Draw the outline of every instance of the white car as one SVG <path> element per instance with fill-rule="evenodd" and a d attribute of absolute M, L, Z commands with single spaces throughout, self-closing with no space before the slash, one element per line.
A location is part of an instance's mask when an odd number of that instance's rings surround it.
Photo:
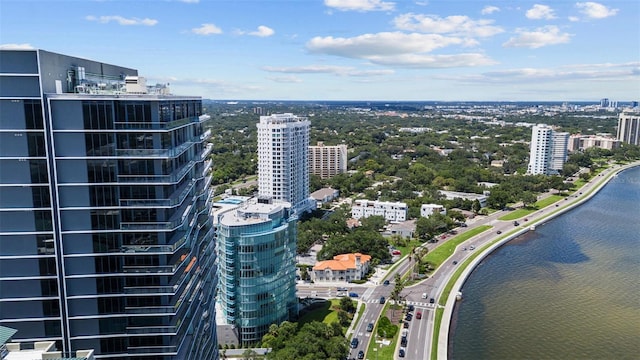
<path fill-rule="evenodd" d="M 427 297 L 427 293 L 423 293 L 422 296 L 423 299 L 426 299 Z"/>

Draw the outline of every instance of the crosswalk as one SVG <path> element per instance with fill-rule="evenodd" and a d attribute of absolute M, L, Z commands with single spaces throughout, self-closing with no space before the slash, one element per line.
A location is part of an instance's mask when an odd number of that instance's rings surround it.
<path fill-rule="evenodd" d="M 415 307 L 426 308 L 435 308 L 436 304 L 422 302 L 416 301 L 405 301 L 404 304 L 409 305 L 414 305 Z M 367 303 L 379 303 L 379 299 L 371 299 L 364 301 Z"/>

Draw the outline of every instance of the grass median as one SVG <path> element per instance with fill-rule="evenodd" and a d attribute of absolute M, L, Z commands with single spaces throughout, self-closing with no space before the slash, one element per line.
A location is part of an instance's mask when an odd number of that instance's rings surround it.
<path fill-rule="evenodd" d="M 428 262 L 435 268 L 439 267 L 443 263 L 452 255 L 456 247 L 465 241 L 493 227 L 489 225 L 483 225 L 472 229 L 454 237 L 427 253 L 423 259 L 423 260 Z"/>
<path fill-rule="evenodd" d="M 518 209 L 498 218 L 498 220 L 509 221 L 519 219 L 541 209 L 546 207 L 565 198 L 559 195 L 552 195 L 547 197 L 536 202 L 533 206 L 525 208 Z"/>

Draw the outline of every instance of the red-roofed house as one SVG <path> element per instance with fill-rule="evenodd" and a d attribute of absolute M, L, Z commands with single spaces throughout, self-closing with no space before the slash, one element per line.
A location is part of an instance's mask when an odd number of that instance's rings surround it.
<path fill-rule="evenodd" d="M 337 255 L 331 260 L 320 261 L 313 267 L 311 275 L 313 281 L 317 283 L 320 282 L 348 282 L 354 280 L 362 280 L 369 270 L 369 266 L 372 256 L 359 253 L 353 253 L 351 254 L 343 254 Z"/>

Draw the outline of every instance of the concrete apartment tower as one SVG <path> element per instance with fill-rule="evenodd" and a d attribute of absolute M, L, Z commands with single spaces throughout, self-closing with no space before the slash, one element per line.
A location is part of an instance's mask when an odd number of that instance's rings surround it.
<path fill-rule="evenodd" d="M 532 127 L 532 136 L 530 146 L 530 159 L 527 173 L 534 175 L 540 174 L 547 175 L 558 174 L 562 169 L 567 157 L 567 151 L 569 134 L 562 132 L 556 132 L 550 127 L 544 124 L 539 124 Z"/>
<path fill-rule="evenodd" d="M 619 115 L 618 127 L 617 132 L 617 139 L 623 142 L 634 145 L 640 145 L 640 112 L 636 111 L 637 112 L 624 112 Z"/>
<path fill-rule="evenodd" d="M 310 123 L 306 117 L 300 117 L 289 113 L 266 116 L 260 116 L 260 121 L 257 125 L 258 133 L 258 192 L 260 196 L 270 197 L 274 199 L 289 202 L 292 206 L 294 212 L 303 212 L 314 208 L 315 204 L 309 193 L 309 168 L 308 163 Z"/>
<path fill-rule="evenodd" d="M 209 213 L 212 200 L 208 138 L 203 123 L 210 118 L 204 114 L 200 97 L 170 95 L 167 86 L 147 87 L 137 70 L 40 50 L 0 50 L 0 324 L 17 330 L 16 341 L 54 341 L 58 350 L 94 349 L 96 359 L 217 359 L 214 295 L 217 281 L 212 221 Z"/>
<path fill-rule="evenodd" d="M 326 146 L 323 142 L 318 142 L 316 146 L 309 146 L 309 165 L 310 173 L 318 176 L 322 179 L 327 179 L 342 173 L 346 173 L 347 169 L 347 145 Z"/>

